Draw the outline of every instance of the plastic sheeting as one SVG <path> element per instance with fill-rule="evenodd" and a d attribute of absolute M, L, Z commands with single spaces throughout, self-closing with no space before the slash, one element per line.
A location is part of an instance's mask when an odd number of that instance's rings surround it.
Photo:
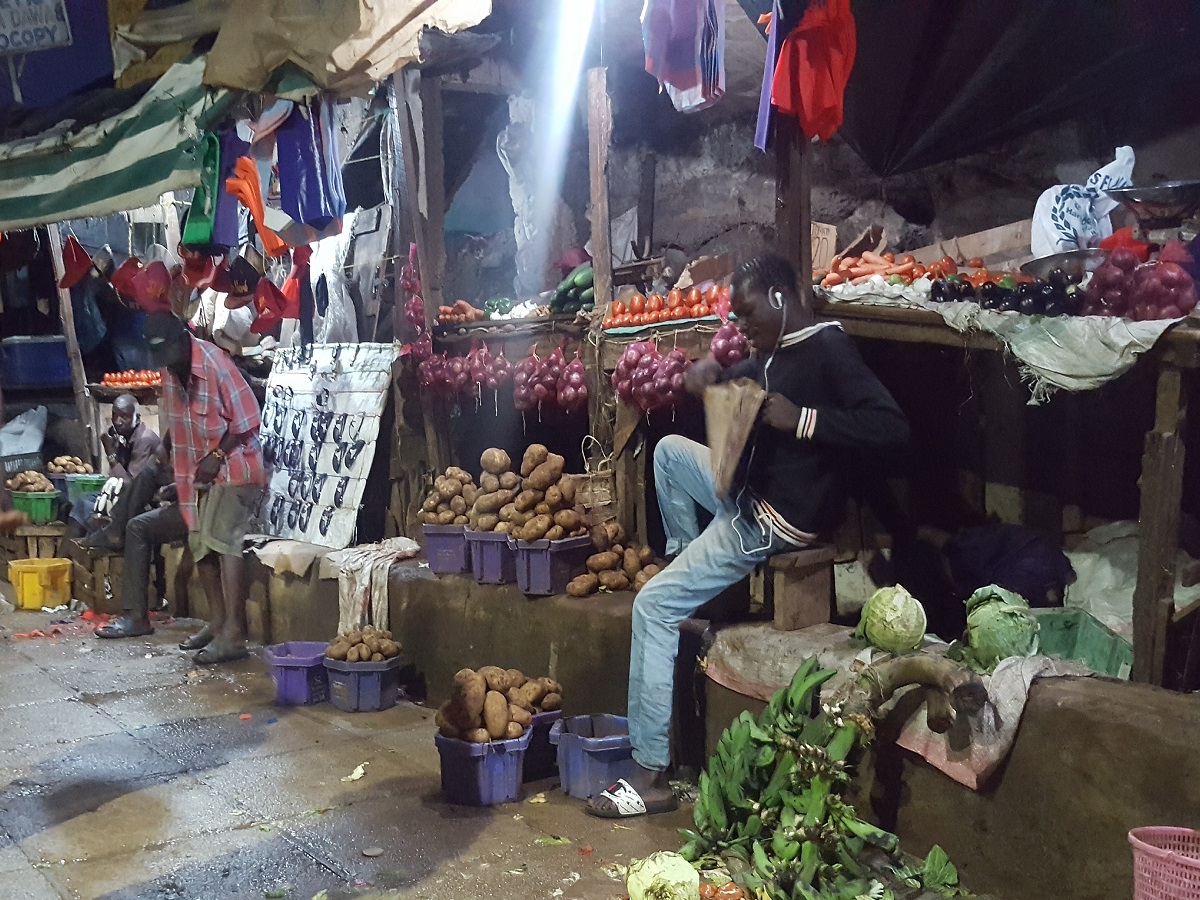
<path fill-rule="evenodd" d="M 477 25 L 491 13 L 492 0 L 390 0 L 384 3 L 367 0 L 234 0 L 207 60 L 205 84 L 251 91 L 263 90 L 277 70 L 291 62 L 323 89 L 343 95 L 365 94 L 377 83 L 410 63 L 420 62 L 419 38 L 426 27 L 450 34 Z"/>

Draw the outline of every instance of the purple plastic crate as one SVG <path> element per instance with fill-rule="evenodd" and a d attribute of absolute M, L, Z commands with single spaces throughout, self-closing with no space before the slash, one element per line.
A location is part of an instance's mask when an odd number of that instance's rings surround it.
<path fill-rule="evenodd" d="M 508 584 L 516 581 L 516 569 L 515 554 L 510 544 L 509 536 L 503 533 L 467 531 L 465 535 L 468 546 L 474 578 L 478 583 L 497 584 Z"/>
<path fill-rule="evenodd" d="M 440 575 L 465 574 L 471 572 L 471 559 L 470 548 L 465 537 L 465 526 L 451 526 L 424 525 L 425 549 L 431 571 Z"/>
<path fill-rule="evenodd" d="M 528 728 L 520 738 L 486 743 L 473 743 L 437 735 L 435 741 L 440 756 L 442 793 L 446 802 L 467 806 L 487 806 L 518 801 L 520 793 L 525 755 L 533 730 Z"/>
<path fill-rule="evenodd" d="M 324 661 L 324 654 L 328 644 L 321 642 L 288 642 L 264 648 L 263 655 L 270 668 L 271 675 L 276 687 L 276 703 L 280 705 L 307 705 L 324 702 L 328 696 L 328 681 Z"/>
<path fill-rule="evenodd" d="M 525 755 L 523 775 L 523 782 L 530 782 L 552 777 L 557 774 L 557 748 L 550 743 L 550 731 L 554 723 L 563 718 L 560 710 L 534 714 L 530 733 L 530 742 Z"/>
<path fill-rule="evenodd" d="M 633 758 L 627 718 L 608 714 L 564 718 L 554 723 L 550 732 L 550 742 L 557 746 L 557 762 L 563 791 L 573 798 L 587 799 L 597 795 L 621 779 L 633 776 L 639 768 Z"/>
<path fill-rule="evenodd" d="M 542 540 L 531 542 L 511 540 L 515 556 L 516 580 L 521 592 L 536 595 L 548 595 L 564 593 L 571 579 L 586 571 L 586 561 L 593 551 L 592 539 L 587 535 L 554 541 Z"/>
<path fill-rule="evenodd" d="M 338 709 L 349 712 L 386 710 L 396 705 L 399 693 L 398 669 L 403 663 L 402 658 L 398 656 L 381 662 L 360 662 L 352 663 L 325 658 L 324 665 L 328 671 L 329 685 L 329 700 Z"/>

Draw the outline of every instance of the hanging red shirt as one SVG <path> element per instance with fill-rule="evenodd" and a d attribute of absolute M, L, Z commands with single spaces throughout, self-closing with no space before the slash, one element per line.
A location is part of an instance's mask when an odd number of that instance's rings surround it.
<path fill-rule="evenodd" d="M 814 0 L 794 30 L 785 38 L 781 47 L 772 85 L 772 104 L 783 113 L 796 116 L 805 135 L 827 141 L 842 125 L 844 93 L 856 56 L 856 25 L 850 10 L 850 0 Z"/>

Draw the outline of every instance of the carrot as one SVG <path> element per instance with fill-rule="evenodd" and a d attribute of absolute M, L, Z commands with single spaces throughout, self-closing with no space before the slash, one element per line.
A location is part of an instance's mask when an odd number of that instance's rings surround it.
<path fill-rule="evenodd" d="M 821 282 L 822 286 L 833 286 L 844 283 L 845 279 L 843 274 L 836 272 L 830 272 L 825 276 Z"/>
<path fill-rule="evenodd" d="M 864 275 L 854 278 L 851 282 L 852 285 L 859 285 L 865 283 L 869 281 L 873 278 L 875 273 L 872 273 L 868 275 Z"/>
<path fill-rule="evenodd" d="M 862 256 L 863 263 L 879 266 L 889 264 L 889 260 L 880 255 L 869 251 L 865 251 Z"/>
<path fill-rule="evenodd" d="M 915 262 L 909 262 L 890 266 L 884 274 L 888 275 L 899 274 L 911 274 L 916 267 Z"/>
<path fill-rule="evenodd" d="M 857 266 L 841 273 L 849 275 L 852 278 L 856 278 L 875 274 L 878 270 L 874 267 L 870 266 Z"/>

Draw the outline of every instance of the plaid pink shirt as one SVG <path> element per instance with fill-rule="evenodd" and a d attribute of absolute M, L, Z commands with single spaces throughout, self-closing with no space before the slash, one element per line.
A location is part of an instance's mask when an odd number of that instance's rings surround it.
<path fill-rule="evenodd" d="M 179 504 L 189 528 L 196 528 L 197 500 L 193 479 L 199 461 L 217 448 L 226 433 L 249 436 L 229 456 L 216 479 L 217 483 L 262 486 L 267 485 L 267 476 L 258 435 L 260 413 L 257 401 L 243 376 L 223 350 L 193 336 L 191 378 L 186 390 L 170 370 L 162 369 L 162 418 L 169 430 Z"/>

